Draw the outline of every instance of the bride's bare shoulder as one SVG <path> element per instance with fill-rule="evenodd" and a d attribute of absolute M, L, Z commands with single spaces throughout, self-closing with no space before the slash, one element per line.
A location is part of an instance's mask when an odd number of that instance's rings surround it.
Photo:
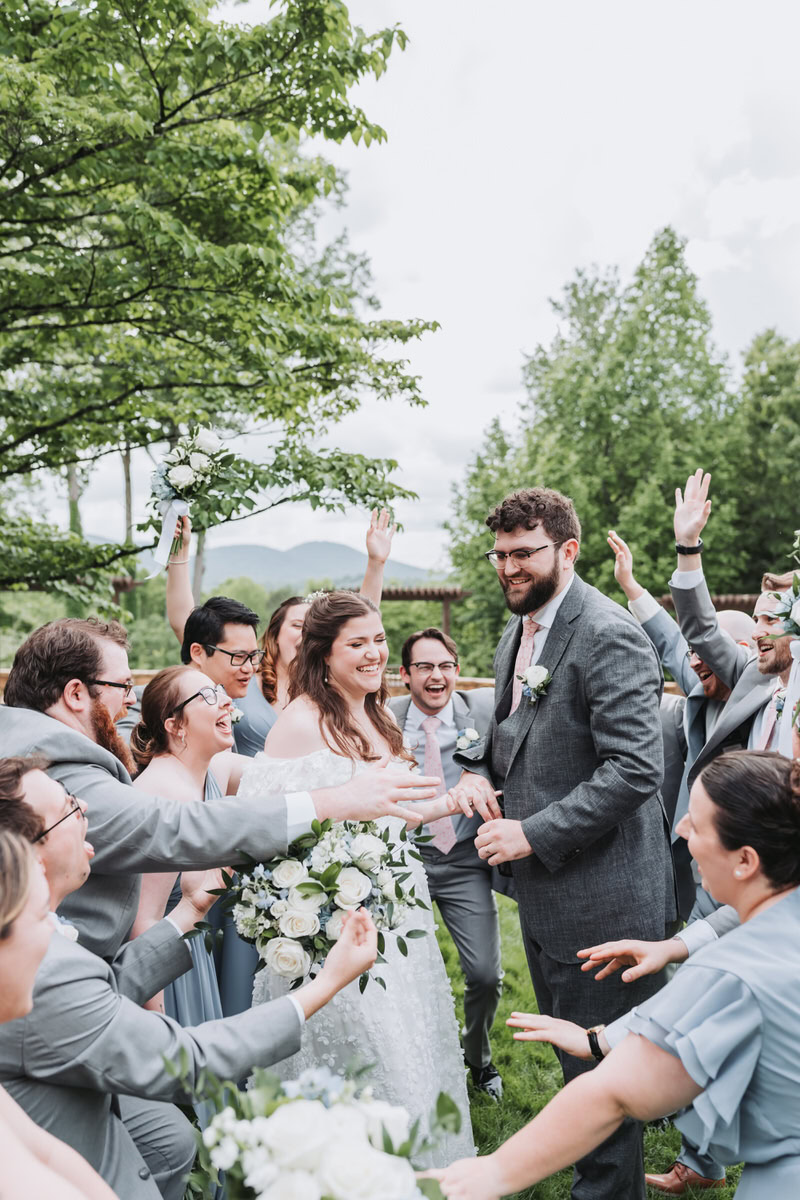
<path fill-rule="evenodd" d="M 288 758 L 301 757 L 326 746 L 320 727 L 319 710 L 307 697 L 297 697 L 283 710 L 267 736 L 265 750 L 269 757 Z"/>

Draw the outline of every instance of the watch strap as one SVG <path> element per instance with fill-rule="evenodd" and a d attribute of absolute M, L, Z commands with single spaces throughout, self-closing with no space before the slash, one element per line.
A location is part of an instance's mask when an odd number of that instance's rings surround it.
<path fill-rule="evenodd" d="M 680 555 L 685 555 L 689 556 L 701 553 L 703 549 L 703 541 L 699 537 L 696 546 L 685 546 L 680 543 L 676 542 L 675 545 L 676 552 Z"/>

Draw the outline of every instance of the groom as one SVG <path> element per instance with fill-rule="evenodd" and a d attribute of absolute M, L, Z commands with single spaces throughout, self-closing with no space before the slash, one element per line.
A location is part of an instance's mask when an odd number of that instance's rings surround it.
<path fill-rule="evenodd" d="M 591 1026 L 611 1021 L 658 990 L 663 981 L 654 975 L 623 985 L 618 972 L 599 984 L 579 967 L 576 950 L 622 936 L 660 940 L 677 914 L 669 833 L 659 793 L 664 770 L 659 710 L 662 676 L 656 653 L 634 618 L 575 574 L 582 530 L 571 500 L 554 490 L 537 487 L 510 495 L 486 518 L 496 542 L 486 557 L 496 570 L 511 616 L 495 655 L 496 706 L 485 742 L 455 755 L 475 792 L 504 791 L 504 818 L 486 822 L 475 839 L 479 854 L 493 865 L 511 863 L 518 896 L 523 939 L 540 1012 Z M 641 1126 L 628 1119 L 618 1131 L 574 1166 L 573 1200 L 644 1199 Z M 565 1055 L 561 1061 L 566 1081 L 587 1067 L 586 1063 Z M 519 678 L 534 665 L 532 688 Z"/>

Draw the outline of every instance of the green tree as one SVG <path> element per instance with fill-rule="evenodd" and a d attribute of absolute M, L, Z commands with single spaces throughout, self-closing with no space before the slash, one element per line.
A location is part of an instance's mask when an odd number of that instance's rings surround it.
<path fill-rule="evenodd" d="M 357 405 L 365 390 L 391 401 L 421 402 L 417 382 L 396 350 L 431 326 L 367 316 L 371 301 L 365 264 L 342 243 L 318 248 L 313 228 L 320 204 L 340 200 L 343 186 L 329 163 L 305 150 L 308 136 L 369 141 L 386 136 L 348 97 L 349 88 L 368 75 L 379 76 L 404 36 L 397 28 L 368 33 L 352 25 L 342 0 L 280 0 L 268 21 L 249 28 L 212 20 L 206 0 L 6 0 L 0 17 L 0 486 L 45 470 L 56 471 L 168 438 L 195 422 L 229 430 L 255 429 L 266 435 L 264 467 L 250 480 L 262 508 L 300 498 L 324 506 L 382 503 L 403 492 L 390 481 L 394 462 L 313 449 L 314 441 Z M 34 521 L 4 493 L 1 586 L 58 587 L 85 603 L 131 550 L 125 545 L 94 546 Z"/>

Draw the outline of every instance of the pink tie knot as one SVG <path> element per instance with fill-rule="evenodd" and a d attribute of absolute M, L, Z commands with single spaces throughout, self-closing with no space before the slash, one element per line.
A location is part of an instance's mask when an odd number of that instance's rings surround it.
<path fill-rule="evenodd" d="M 422 722 L 422 727 L 426 734 L 435 733 L 438 728 L 442 723 L 440 718 L 433 716 L 427 716 Z"/>

